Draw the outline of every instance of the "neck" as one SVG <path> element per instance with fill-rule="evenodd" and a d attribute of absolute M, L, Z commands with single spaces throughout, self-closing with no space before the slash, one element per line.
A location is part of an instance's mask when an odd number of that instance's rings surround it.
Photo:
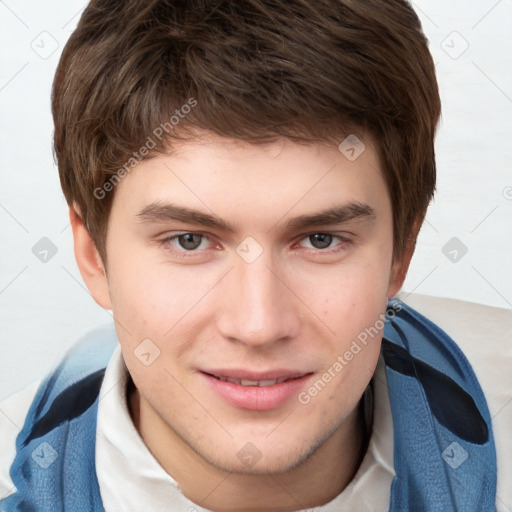
<path fill-rule="evenodd" d="M 129 409 L 135 426 L 147 446 L 163 468 L 178 484 L 182 492 L 187 498 L 203 507 L 216 512 L 287 512 L 324 505 L 341 493 L 353 478 L 367 449 L 367 437 L 361 404 L 355 408 L 325 442 L 316 448 L 301 464 L 283 473 L 247 474 L 228 472 L 210 464 L 199 455 L 172 430 L 140 396 L 132 384 L 128 397 Z"/>

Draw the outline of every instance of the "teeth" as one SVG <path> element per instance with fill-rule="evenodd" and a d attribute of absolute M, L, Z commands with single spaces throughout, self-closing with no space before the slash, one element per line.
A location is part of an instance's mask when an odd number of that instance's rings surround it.
<path fill-rule="evenodd" d="M 241 385 L 246 386 L 258 386 L 259 384 L 259 382 L 257 381 L 245 380 L 243 378 L 240 382 Z"/>
<path fill-rule="evenodd" d="M 222 377 L 217 378 L 222 381 L 244 386 L 257 386 L 261 387 L 270 386 L 289 380 L 287 378 L 273 379 L 257 381 L 248 380 L 244 379 L 238 379 Z"/>
<path fill-rule="evenodd" d="M 263 387 L 264 386 L 269 386 L 274 385 L 277 383 L 277 379 L 272 379 L 274 380 L 264 380 L 260 381 L 258 385 Z"/>
<path fill-rule="evenodd" d="M 261 387 L 272 386 L 292 379 L 294 378 L 284 378 L 270 379 L 258 381 L 249 380 L 245 379 L 238 379 L 220 376 L 214 376 L 218 379 L 225 382 L 229 382 L 234 384 L 251 387 L 252 386 Z"/>

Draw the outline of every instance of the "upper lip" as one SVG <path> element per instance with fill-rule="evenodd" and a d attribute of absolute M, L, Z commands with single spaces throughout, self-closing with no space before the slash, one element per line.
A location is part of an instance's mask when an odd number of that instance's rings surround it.
<path fill-rule="evenodd" d="M 313 372 L 289 369 L 274 369 L 262 372 L 257 372 L 244 369 L 210 369 L 206 370 L 202 370 L 202 372 L 218 377 L 252 381 L 259 381 L 279 379 L 289 379 L 301 377 L 309 374 Z"/>

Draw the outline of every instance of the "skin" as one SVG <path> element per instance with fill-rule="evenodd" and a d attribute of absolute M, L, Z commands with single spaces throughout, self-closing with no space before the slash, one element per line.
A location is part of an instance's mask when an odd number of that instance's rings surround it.
<path fill-rule="evenodd" d="M 185 495 L 203 507 L 218 511 L 289 511 L 328 503 L 348 485 L 358 468 L 365 445 L 357 405 L 372 376 L 379 357 L 381 334 L 372 339 L 307 405 L 294 398 L 272 410 L 258 412 L 233 407 L 211 390 L 200 371 L 209 368 L 242 368 L 260 372 L 272 368 L 289 368 L 314 373 L 308 387 L 324 374 L 350 346 L 360 332 L 373 325 L 385 311 L 387 299 L 399 292 L 413 251 L 410 247 L 401 260 L 392 260 L 393 236 L 391 202 L 371 140 L 365 138 L 366 150 L 352 163 L 334 146 L 323 144 L 299 145 L 287 140 L 257 146 L 203 132 L 197 139 L 179 145 L 174 152 L 142 161 L 117 187 L 108 225 L 106 251 L 109 266 L 105 269 L 90 236 L 74 210 L 70 209 L 77 262 L 84 280 L 97 303 L 113 312 L 124 359 L 136 387 L 128 398 L 132 419 L 145 443 L 164 469 L 177 481 Z M 214 215 L 235 226 L 234 232 L 173 220 L 144 222 L 136 215 L 153 201 L 168 202 Z M 296 230 L 286 226 L 290 219 L 352 202 L 369 204 L 376 215 Z M 158 347 L 161 355 L 146 367 L 133 353 L 145 338 Z M 262 254 L 249 264 L 235 251 L 248 236 L 256 240 Z M 203 234 L 197 248 L 187 251 L 175 236 L 185 233 Z M 249 442 L 262 458 L 248 466 L 236 454 Z M 315 232 L 336 235 L 319 246 Z"/>

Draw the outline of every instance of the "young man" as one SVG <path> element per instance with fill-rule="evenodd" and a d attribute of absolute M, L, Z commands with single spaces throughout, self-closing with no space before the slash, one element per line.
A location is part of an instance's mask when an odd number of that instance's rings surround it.
<path fill-rule="evenodd" d="M 484 357 L 511 326 L 510 313 L 456 302 L 415 299 L 440 327 L 394 297 L 401 288 L 435 184 L 434 137 L 441 109 L 433 63 L 418 18 L 405 0 L 284 0 L 106 2 L 92 0 L 63 52 L 54 83 L 55 147 L 63 190 L 70 207 L 76 257 L 83 279 L 97 303 L 113 312 L 116 332 L 95 331 L 76 347 L 46 380 L 3 403 L 2 410 L 22 425 L 21 433 L 5 420 L 1 510 L 132 511 L 254 511 L 435 510 L 489 511 L 507 504 L 506 414 L 492 416 L 509 387 L 500 388 Z M 482 357 L 477 377 L 456 343 Z M 484 328 L 466 323 L 482 315 L 491 320 Z"/>

